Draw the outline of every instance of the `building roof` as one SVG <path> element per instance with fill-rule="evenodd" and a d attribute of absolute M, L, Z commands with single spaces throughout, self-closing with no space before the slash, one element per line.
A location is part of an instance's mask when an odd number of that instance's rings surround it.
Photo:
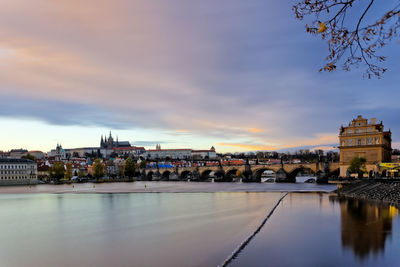
<path fill-rule="evenodd" d="M 3 159 L 4 158 L 0 159 L 0 163 L 35 163 L 34 161 L 27 159 L 19 159 L 11 158 Z"/>
<path fill-rule="evenodd" d="M 65 149 L 65 151 L 78 150 L 98 150 L 102 148 L 99 147 L 83 147 L 79 148 L 71 148 Z"/>
<path fill-rule="evenodd" d="M 120 147 L 129 147 L 131 146 L 129 141 L 118 141 L 114 142 L 114 145 L 116 145 Z"/>
<path fill-rule="evenodd" d="M 135 150 L 145 150 L 145 148 L 143 147 L 139 147 L 132 146 L 128 147 L 118 147 L 113 149 L 117 151 L 132 150 L 132 151 Z"/>
<path fill-rule="evenodd" d="M 24 149 L 20 148 L 22 149 L 11 149 L 10 152 L 16 152 L 21 153 L 28 152 L 28 150 Z"/>

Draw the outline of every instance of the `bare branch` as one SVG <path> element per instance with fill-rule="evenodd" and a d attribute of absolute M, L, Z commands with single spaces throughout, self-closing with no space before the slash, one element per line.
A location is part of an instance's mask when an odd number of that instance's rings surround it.
<path fill-rule="evenodd" d="M 387 58 L 376 54 L 377 50 L 399 36 L 398 31 L 400 27 L 400 0 L 389 0 L 397 3 L 394 8 L 390 10 L 377 19 L 375 23 L 365 25 L 364 21 L 368 12 L 375 3 L 375 0 L 369 0 L 369 3 L 363 7 L 365 1 L 359 0 L 302 0 L 292 7 L 297 19 L 301 20 L 308 16 L 314 16 L 315 20 L 310 25 L 306 24 L 306 31 L 311 34 L 320 35 L 322 39 L 327 41 L 329 54 L 326 58 L 326 65 L 321 68 L 320 71 L 332 71 L 337 69 L 336 65 L 339 61 L 343 61 L 342 66 L 344 70 L 349 71 L 352 66 L 358 66 L 362 62 L 366 67 L 365 76 L 371 79 L 371 76 L 380 77 L 387 70 L 379 65 Z M 357 23 L 349 22 L 346 15 L 349 10 L 352 11 L 351 15 L 352 19 L 358 13 Z"/>

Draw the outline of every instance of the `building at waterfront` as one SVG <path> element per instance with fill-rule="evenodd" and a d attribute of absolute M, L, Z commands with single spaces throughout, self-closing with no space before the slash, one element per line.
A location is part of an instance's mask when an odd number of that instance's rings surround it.
<path fill-rule="evenodd" d="M 350 122 L 348 126 L 342 126 L 340 129 L 339 138 L 340 160 L 340 176 L 345 177 L 351 160 L 355 157 L 362 157 L 366 159 L 366 167 L 368 172 L 372 171 L 377 172 L 378 168 L 377 164 L 384 162 L 391 162 L 391 131 L 384 131 L 384 126 L 382 122 L 378 123 L 375 118 L 368 120 L 359 115 L 358 117 Z"/>
<path fill-rule="evenodd" d="M 4 159 L 0 159 L 0 185 L 18 185 L 37 184 L 37 166 L 36 162 L 26 159 L 6 159 L 2 158 Z"/>

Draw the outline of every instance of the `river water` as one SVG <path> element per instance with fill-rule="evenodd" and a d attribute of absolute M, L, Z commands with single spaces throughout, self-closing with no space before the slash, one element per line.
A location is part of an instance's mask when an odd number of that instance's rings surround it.
<path fill-rule="evenodd" d="M 12 267 L 17 266 L 45 267 L 51 266 L 215 266 L 222 263 L 260 224 L 285 192 L 243 192 L 183 193 L 114 193 L 80 194 L 67 193 L 63 194 L 37 193 L 0 194 L 0 266 Z M 396 207 L 335 198 L 331 193 L 289 193 L 283 200 L 261 230 L 229 265 L 239 266 L 399 266 L 400 260 L 397 254 L 400 249 L 400 222 Z"/>

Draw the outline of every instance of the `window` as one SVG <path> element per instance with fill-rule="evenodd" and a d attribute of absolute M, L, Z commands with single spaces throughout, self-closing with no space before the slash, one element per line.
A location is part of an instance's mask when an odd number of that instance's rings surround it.
<path fill-rule="evenodd" d="M 371 137 L 369 137 L 365 140 L 367 140 L 367 144 L 370 145 L 374 144 L 373 143 L 373 138 Z"/>
<path fill-rule="evenodd" d="M 375 143 L 378 144 L 380 143 L 379 137 L 375 137 Z"/>
<path fill-rule="evenodd" d="M 356 129 L 355 132 L 357 134 L 359 134 L 364 133 L 364 129 Z"/>
<path fill-rule="evenodd" d="M 352 146 L 353 144 L 353 139 L 348 139 L 347 142 L 348 146 Z"/>
<path fill-rule="evenodd" d="M 357 145 L 360 145 L 358 146 L 362 145 L 362 139 L 358 139 L 357 141 Z"/>

